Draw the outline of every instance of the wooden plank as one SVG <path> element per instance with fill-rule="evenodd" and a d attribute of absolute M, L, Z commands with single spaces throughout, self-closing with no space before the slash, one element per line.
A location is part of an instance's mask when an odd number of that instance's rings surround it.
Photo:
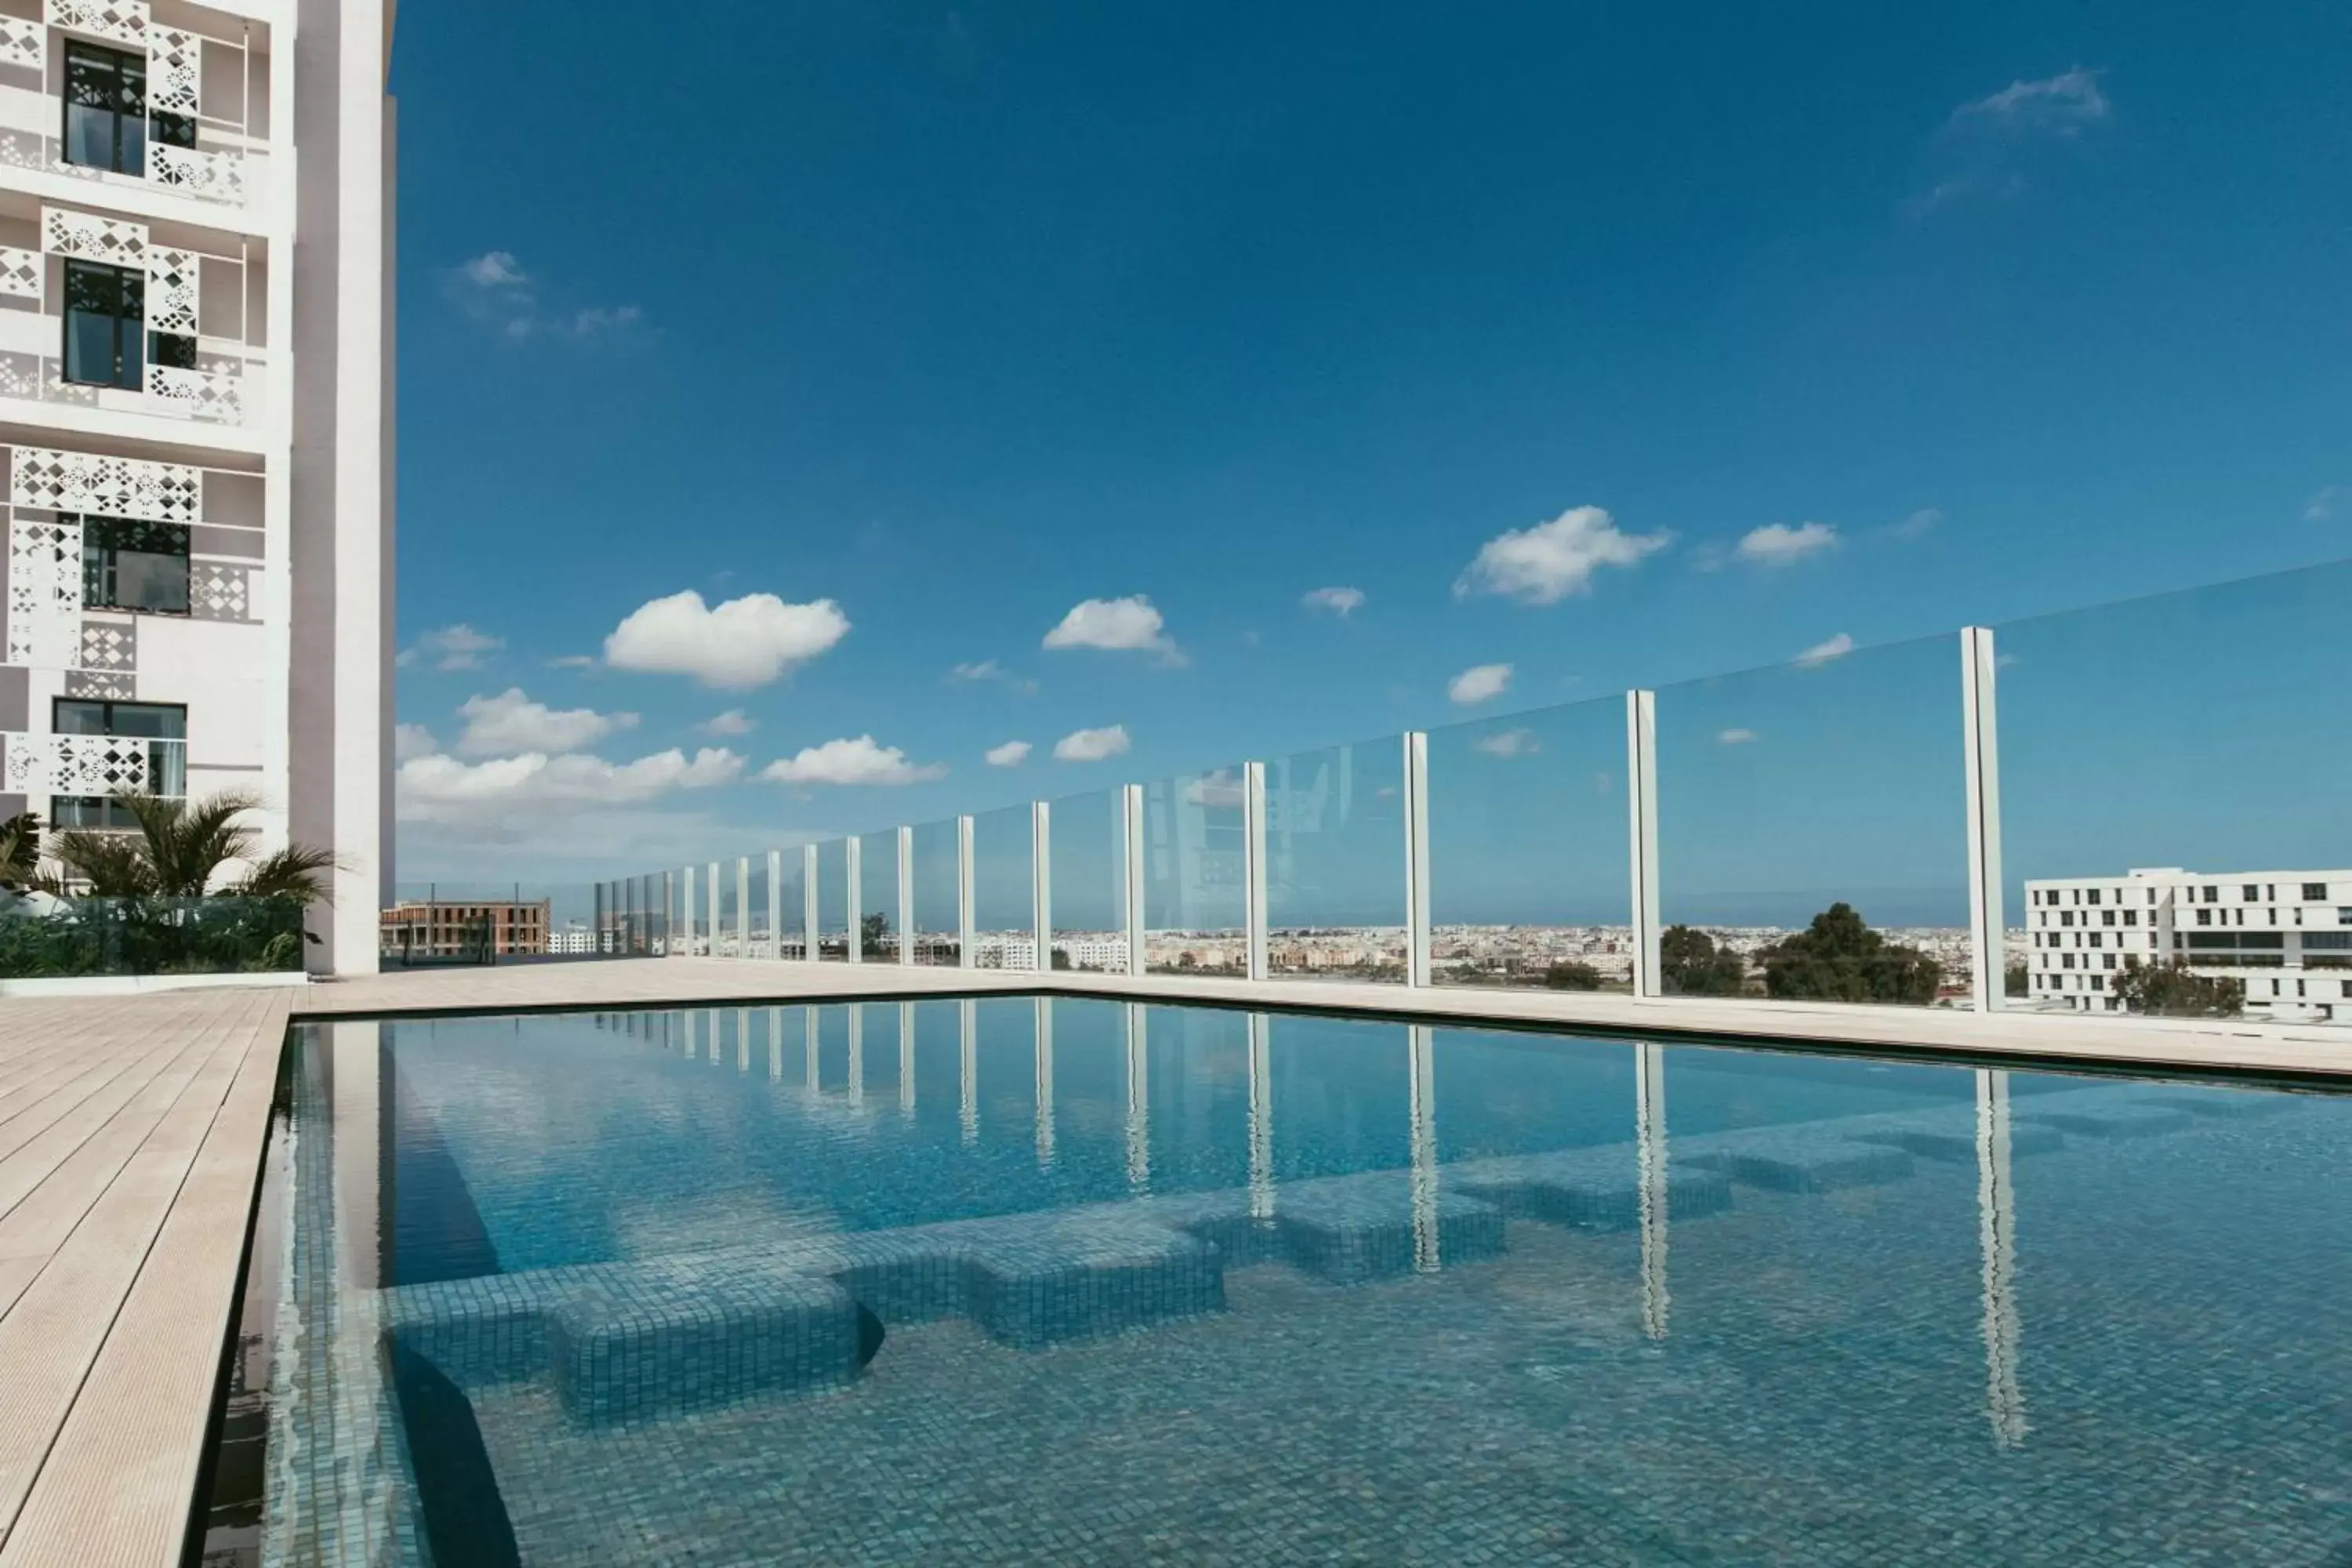
<path fill-rule="evenodd" d="M 0 1531 L 10 1532 L 89 1369 L 98 1356 L 235 1079 L 238 1058 L 224 1052 L 208 1062 L 0 1322 L 0 1363 L 11 1374 L 0 1383 Z M 214 1037 L 247 1021 L 248 1003 L 234 1010 L 204 1008 L 203 1030 Z"/>
<path fill-rule="evenodd" d="M 4 1217 L 52 1171 L 119 1110 L 142 1093 L 158 1072 L 168 1070 L 195 1042 L 186 1027 L 160 1025 L 143 1040 L 128 1042 L 119 1050 L 125 1066 L 91 1095 L 39 1133 L 0 1157 L 0 1217 Z"/>
<path fill-rule="evenodd" d="M 84 1386 L 63 1424 L 37 1488 L 0 1553 L 0 1568 L 62 1563 L 166 1568 L 180 1557 L 224 1345 L 229 1331 L 244 1238 L 257 1181 L 289 1008 L 282 994 L 248 1003 L 236 1026 L 242 1041 L 234 1078 Z"/>

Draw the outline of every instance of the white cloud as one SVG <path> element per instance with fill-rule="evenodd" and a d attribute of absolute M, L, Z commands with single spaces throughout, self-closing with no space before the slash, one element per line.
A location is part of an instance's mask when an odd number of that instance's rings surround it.
<path fill-rule="evenodd" d="M 1749 563 L 1769 568 L 1785 566 L 1835 547 L 1839 537 L 1833 525 L 1811 521 L 1793 527 L 1777 522 L 1754 529 L 1742 537 L 1735 552 L 1739 559 Z"/>
<path fill-rule="evenodd" d="M 529 699 L 520 688 L 511 688 L 496 697 L 472 696 L 457 710 L 467 722 L 457 747 L 459 753 L 471 756 L 509 755 L 527 752 L 563 753 L 581 751 L 614 731 L 635 726 L 638 717 L 633 713 L 601 714 L 590 709 L 557 710 Z"/>
<path fill-rule="evenodd" d="M 772 763 L 758 775 L 763 780 L 777 783 L 854 786 L 899 786 L 943 778 L 948 770 L 942 764 L 913 764 L 900 748 L 882 746 L 868 734 L 852 738 L 835 739 Z"/>
<path fill-rule="evenodd" d="M 1850 654 L 1856 646 L 1853 638 L 1848 634 L 1841 632 L 1820 643 L 1811 646 L 1793 657 L 1791 663 L 1805 668 L 1818 668 Z"/>
<path fill-rule="evenodd" d="M 1507 759 L 1536 753 L 1541 750 L 1538 740 L 1529 729 L 1518 728 L 1486 736 L 1474 743 L 1474 749 L 1489 755 Z"/>
<path fill-rule="evenodd" d="M 481 289 L 518 288 L 528 284 L 530 279 L 520 268 L 514 255 L 509 251 L 494 249 L 460 264 L 457 271 L 467 282 Z"/>
<path fill-rule="evenodd" d="M 2317 491 L 2306 504 L 2303 513 L 2305 521 L 2328 521 L 2333 515 L 2335 507 L 2345 492 L 2342 486 L 2329 485 Z"/>
<path fill-rule="evenodd" d="M 1631 568 L 1671 542 L 1671 533 L 1629 534 L 1618 529 L 1605 509 L 1582 505 L 1528 529 L 1507 531 L 1486 543 L 1454 584 L 1456 597 L 1480 593 L 1507 595 L 1529 605 L 1549 605 L 1570 595 L 1589 591 L 1593 575 L 1603 567 Z"/>
<path fill-rule="evenodd" d="M 732 738 L 747 735 L 754 731 L 756 724 L 740 708 L 722 711 L 703 723 L 700 728 L 704 732 L 715 737 Z"/>
<path fill-rule="evenodd" d="M 1954 110 L 1948 124 L 1948 130 L 1989 132 L 2004 137 L 2044 132 L 2070 138 L 2109 116 L 2112 106 L 2099 86 L 2100 71 L 2076 68 L 2053 77 L 2031 81 L 2020 80 L 1982 99 L 1961 105 Z"/>
<path fill-rule="evenodd" d="M 976 662 L 957 664 L 950 670 L 949 680 L 955 683 L 997 683 L 1020 695 L 1035 695 L 1039 685 L 1034 679 L 1016 676 L 992 658 Z"/>
<path fill-rule="evenodd" d="M 1739 728 L 1729 728 L 1719 731 L 1716 738 L 1719 744 L 1729 746 L 1753 743 L 1759 740 L 1758 732 L 1750 729 Z"/>
<path fill-rule="evenodd" d="M 1898 521 L 1888 526 L 1885 531 L 1895 537 L 1907 540 L 1923 537 L 1941 524 L 1946 515 L 1939 508 L 1929 507 L 1916 510 Z"/>
<path fill-rule="evenodd" d="M 481 668 L 485 656 L 504 648 L 503 639 L 478 631 L 469 625 L 462 623 L 425 631 L 415 644 L 399 654 L 395 663 L 404 668 L 424 664 L 442 672 Z"/>
<path fill-rule="evenodd" d="M 557 656 L 544 661 L 549 668 L 593 668 L 599 662 L 595 656 L 582 654 Z"/>
<path fill-rule="evenodd" d="M 625 329 L 641 323 L 643 315 L 642 309 L 633 304 L 615 307 L 592 307 L 577 310 L 571 320 L 570 329 L 573 335 L 584 337 Z"/>
<path fill-rule="evenodd" d="M 742 689 L 772 683 L 793 666 L 813 659 L 835 646 L 850 629 L 850 622 L 830 598 L 802 605 L 788 604 L 771 593 L 748 595 L 709 608 L 698 592 L 688 590 L 647 602 L 625 618 L 604 642 L 604 660 L 614 668 L 649 672 L 689 675 L 716 689 Z"/>
<path fill-rule="evenodd" d="M 1103 728 L 1077 730 L 1057 742 L 1053 752 L 1057 760 L 1086 763 L 1097 762 L 1125 753 L 1130 750 L 1130 740 L 1123 725 L 1113 725 Z"/>
<path fill-rule="evenodd" d="M 1195 778 L 1186 788 L 1184 795 L 1187 804 L 1203 807 L 1235 807 L 1244 805 L 1246 792 L 1243 776 L 1230 768 L 1221 768 L 1213 773 Z"/>
<path fill-rule="evenodd" d="M 1456 704 L 1470 705 L 1487 701 L 1502 694 L 1510 686 L 1514 667 L 1509 663 L 1499 663 L 1474 667 L 1453 678 L 1448 686 L 1448 698 Z"/>
<path fill-rule="evenodd" d="M 624 763 L 614 763 L 592 755 L 535 752 L 471 763 L 438 753 L 404 761 L 394 776 L 397 814 L 403 820 L 436 822 L 467 821 L 514 812 L 641 803 L 673 791 L 709 788 L 732 782 L 742 771 L 744 760 L 726 749 L 702 749 L 691 759 L 676 748 Z"/>
<path fill-rule="evenodd" d="M 394 738 L 395 761 L 404 763 L 415 758 L 436 754 L 439 750 L 438 742 L 426 726 L 403 723 L 396 727 Z"/>
<path fill-rule="evenodd" d="M 988 750 L 984 754 L 988 765 L 1003 768 L 1017 767 L 1025 761 L 1033 750 L 1032 743 L 1026 741 L 1015 740 L 1007 742 Z"/>
<path fill-rule="evenodd" d="M 1182 652 L 1167 633 L 1160 612 L 1142 595 L 1112 600 L 1088 599 L 1073 607 L 1045 637 L 1042 645 L 1048 649 L 1087 647 L 1117 651 L 1138 650 L 1156 652 L 1166 664 L 1182 663 Z"/>
<path fill-rule="evenodd" d="M 1367 597 L 1362 590 L 1350 586 L 1328 586 L 1315 589 L 1303 595 L 1301 605 L 1309 611 L 1327 613 L 1344 617 L 1363 605 Z"/>

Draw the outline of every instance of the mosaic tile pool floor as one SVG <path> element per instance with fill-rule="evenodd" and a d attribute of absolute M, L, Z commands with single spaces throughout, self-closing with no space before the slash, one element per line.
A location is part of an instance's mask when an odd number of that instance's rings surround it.
<path fill-rule="evenodd" d="M 272 1563 L 2352 1563 L 2352 1100 L 2308 1095 L 1097 1003 L 1016 1001 L 718 1014 L 320 1026 L 298 1043 L 282 1256 L 255 1260 L 273 1297 L 268 1479 L 257 1561 Z"/>

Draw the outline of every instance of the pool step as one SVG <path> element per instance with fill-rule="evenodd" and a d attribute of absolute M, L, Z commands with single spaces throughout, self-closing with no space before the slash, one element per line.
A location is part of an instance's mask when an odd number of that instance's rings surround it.
<path fill-rule="evenodd" d="M 1837 1123 L 1848 1140 L 1895 1148 L 1923 1159 L 1945 1163 L 1972 1163 L 1978 1159 L 1978 1121 L 1974 1107 L 1959 1106 L 1916 1111 L 1894 1112 L 1852 1118 Z M 2053 1152 L 2064 1146 L 2064 1135 L 2055 1128 L 2012 1121 L 2008 1140 L 2010 1156 L 2017 1158 Z"/>
<path fill-rule="evenodd" d="M 1676 1163 L 1718 1172 L 1743 1184 L 1780 1192 L 1820 1193 L 1889 1183 L 1907 1178 L 1914 1171 L 1913 1156 L 1902 1148 L 1858 1142 L 1847 1136 L 1840 1121 L 1757 1128 L 1678 1139 L 1673 1145 Z"/>
<path fill-rule="evenodd" d="M 1633 1145 L 1615 1145 L 1475 1161 L 1446 1170 L 1446 1184 L 1497 1205 L 1506 1215 L 1587 1230 L 1613 1231 L 1636 1228 L 1642 1221 L 1642 1179 Z M 1731 1207 L 1731 1182 L 1721 1171 L 1673 1160 L 1665 1187 L 1667 1218 L 1679 1221 L 1703 1218 Z"/>
<path fill-rule="evenodd" d="M 971 1247 L 965 1260 L 968 1316 L 992 1337 L 1014 1346 L 1037 1347 L 1223 1309 L 1223 1259 L 1215 1247 L 1158 1224 L 1081 1214 L 1029 1217 L 1027 1223 Z"/>
<path fill-rule="evenodd" d="M 1498 1256 L 1505 1251 L 1504 1213 L 1495 1205 L 1439 1187 L 1416 1200 L 1409 1175 L 1384 1172 L 1376 1177 L 1297 1184 L 1282 1191 L 1273 1220 L 1283 1259 L 1303 1271 L 1335 1284 L 1356 1284 L 1412 1273 L 1419 1263 L 1455 1264 Z"/>

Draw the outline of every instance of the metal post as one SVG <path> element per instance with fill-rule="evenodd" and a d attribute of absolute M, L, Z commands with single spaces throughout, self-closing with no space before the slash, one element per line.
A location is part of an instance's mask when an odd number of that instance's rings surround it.
<path fill-rule="evenodd" d="M 861 840 L 854 835 L 845 838 L 845 899 L 847 934 L 846 952 L 847 963 L 863 963 L 861 889 L 862 869 Z"/>
<path fill-rule="evenodd" d="M 782 906 L 781 887 L 782 868 L 782 851 L 772 848 L 767 855 L 768 886 L 768 920 L 769 940 L 766 956 L 779 961 L 782 956 Z"/>
<path fill-rule="evenodd" d="M 1969 626 L 1960 632 L 1972 960 L 1972 1001 L 1979 1014 L 2005 1005 L 2006 947 L 1997 732 L 1996 657 L 1992 629 Z"/>
<path fill-rule="evenodd" d="M 1403 736 L 1407 946 L 1407 984 L 1417 988 L 1431 984 L 1431 911 L 1429 869 L 1427 735 L 1423 732 L 1408 732 Z"/>
<path fill-rule="evenodd" d="M 1146 973 L 1144 793 L 1142 784 L 1124 785 L 1121 795 L 1125 907 L 1124 922 L 1129 951 L 1127 971 L 1130 976 Z"/>
<path fill-rule="evenodd" d="M 1035 969 L 1041 973 L 1052 970 L 1051 853 L 1049 802 L 1033 802 L 1033 908 L 1034 912 L 1036 946 Z"/>
<path fill-rule="evenodd" d="M 803 847 L 803 962 L 816 963 L 820 957 L 819 932 L 821 904 L 819 888 L 819 852 L 817 845 L 810 844 Z"/>
<path fill-rule="evenodd" d="M 1627 692 L 1628 755 L 1627 774 L 1631 833 L 1631 911 L 1633 927 L 1634 996 L 1638 999 L 1661 996 L 1658 850 L 1654 693 L 1637 689 Z"/>
<path fill-rule="evenodd" d="M 914 828 L 903 825 L 898 831 L 897 859 L 897 890 L 898 944 L 897 961 L 902 965 L 915 963 L 913 865 Z"/>
<path fill-rule="evenodd" d="M 1263 762 L 1244 763 L 1244 816 L 1246 965 L 1247 979 L 1259 983 L 1267 979 L 1267 893 L 1265 855 L 1265 774 Z"/>
<path fill-rule="evenodd" d="M 974 818 L 967 814 L 958 818 L 958 902 L 959 966 L 969 969 L 975 966 L 975 914 Z"/>

